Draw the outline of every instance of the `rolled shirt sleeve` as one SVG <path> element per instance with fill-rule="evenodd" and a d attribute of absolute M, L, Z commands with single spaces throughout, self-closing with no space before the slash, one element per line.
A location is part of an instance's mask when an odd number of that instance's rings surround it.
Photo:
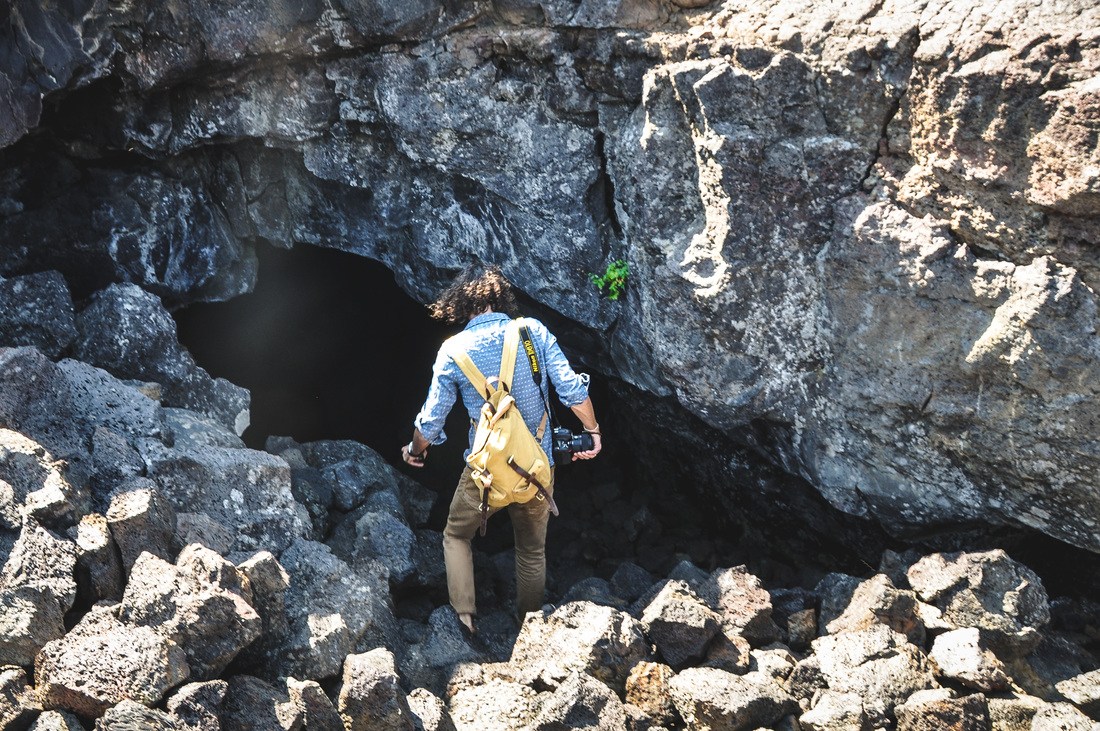
<path fill-rule="evenodd" d="M 453 361 L 441 347 L 433 367 L 433 374 L 427 397 L 420 411 L 414 421 L 414 425 L 430 444 L 437 445 L 446 441 L 446 436 L 443 430 L 446 419 L 457 398 L 457 384 L 455 378 Z"/>
<path fill-rule="evenodd" d="M 588 374 L 575 372 L 559 346 L 556 337 L 548 331 L 543 324 L 534 319 L 537 324 L 533 327 L 542 343 L 546 361 L 545 368 L 562 404 L 567 407 L 572 407 L 584 402 L 589 395 L 589 384 L 590 378 Z"/>

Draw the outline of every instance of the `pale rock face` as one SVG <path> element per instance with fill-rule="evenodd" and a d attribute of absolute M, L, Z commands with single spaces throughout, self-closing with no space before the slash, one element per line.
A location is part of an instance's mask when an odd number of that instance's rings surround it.
<path fill-rule="evenodd" d="M 984 691 L 1004 690 L 1008 685 L 1009 681 L 1002 664 L 994 654 L 980 645 L 980 632 L 976 627 L 948 632 L 935 638 L 929 656 L 937 668 L 939 676 L 959 681 L 969 687 Z"/>

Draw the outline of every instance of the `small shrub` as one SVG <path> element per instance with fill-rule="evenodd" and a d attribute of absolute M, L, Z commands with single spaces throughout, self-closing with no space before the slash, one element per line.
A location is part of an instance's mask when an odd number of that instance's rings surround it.
<path fill-rule="evenodd" d="M 615 301 L 619 299 L 625 291 L 629 270 L 629 265 L 625 260 L 619 259 L 608 264 L 605 272 L 602 276 L 590 272 L 589 277 L 602 293 L 606 289 L 606 295 L 609 300 Z"/>

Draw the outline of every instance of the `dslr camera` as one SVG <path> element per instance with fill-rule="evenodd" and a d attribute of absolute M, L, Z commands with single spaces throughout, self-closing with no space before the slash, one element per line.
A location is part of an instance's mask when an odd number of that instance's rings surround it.
<path fill-rule="evenodd" d="M 589 451 L 594 448 L 594 440 L 591 434 L 585 432 L 575 434 L 565 427 L 560 427 L 552 430 L 552 448 L 556 462 L 571 462 L 573 453 Z"/>

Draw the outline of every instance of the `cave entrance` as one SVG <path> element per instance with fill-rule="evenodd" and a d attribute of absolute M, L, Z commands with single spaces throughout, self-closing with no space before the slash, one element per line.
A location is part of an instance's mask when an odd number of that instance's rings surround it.
<path fill-rule="evenodd" d="M 310 245 L 287 250 L 264 246 L 258 248 L 259 272 L 255 291 L 226 302 L 196 304 L 175 312 L 179 338 L 205 370 L 251 390 L 251 424 L 243 436 L 248 447 L 263 449 L 269 436 L 289 436 L 299 442 L 347 438 L 370 446 L 390 463 L 437 493 L 431 528 L 442 530 L 453 489 L 461 468 L 468 423 L 464 409 L 456 404 L 446 424 L 447 443 L 434 448 L 426 468 L 414 471 L 401 463 L 400 448 L 410 438 L 412 421 L 425 397 L 438 346 L 460 328 L 433 321 L 424 306 L 406 295 L 386 265 L 352 254 Z M 571 464 L 557 471 L 561 517 L 550 520 L 547 543 L 551 595 L 591 575 L 608 579 L 623 561 L 633 561 L 660 576 L 685 557 L 706 568 L 743 562 L 736 552 L 736 535 L 714 524 L 714 515 L 687 499 L 686 485 L 658 490 L 637 466 L 627 423 L 637 419 L 636 406 L 590 368 L 580 368 L 578 353 L 569 351 L 568 325 L 520 296 L 520 311 L 546 319 L 578 369 L 591 372 L 591 393 L 602 425 L 611 434 L 599 459 Z M 503 517 L 490 521 L 488 535 L 474 543 L 485 554 L 499 553 L 512 543 L 510 521 Z M 555 408 L 568 427 L 578 429 L 573 417 L 563 408 Z"/>
<path fill-rule="evenodd" d="M 313 246 L 298 246 L 289 250 L 260 245 L 258 278 L 254 291 L 226 302 L 196 304 L 175 312 L 179 338 L 204 369 L 251 391 L 251 424 L 242 437 L 250 448 L 263 449 L 268 436 L 289 436 L 300 442 L 346 438 L 366 444 L 394 465 L 401 465 L 400 448 L 411 436 L 412 422 L 425 397 L 437 348 L 456 328 L 431 319 L 426 308 L 401 290 L 387 266 L 359 255 Z M 466 416 L 456 407 L 447 423 L 448 442 L 433 449 L 433 458 L 417 478 L 437 491 L 453 484 L 464 446 Z"/>

